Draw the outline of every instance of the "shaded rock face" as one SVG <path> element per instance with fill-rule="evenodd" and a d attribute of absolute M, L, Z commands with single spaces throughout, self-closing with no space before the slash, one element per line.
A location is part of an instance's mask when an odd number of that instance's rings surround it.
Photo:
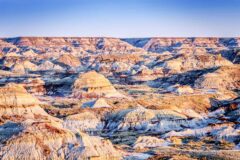
<path fill-rule="evenodd" d="M 202 76 L 208 73 L 210 73 L 215 72 L 218 68 L 219 67 L 216 67 L 212 68 L 197 70 L 193 70 L 182 73 L 170 74 L 170 75 L 158 78 L 152 81 L 148 81 L 148 84 L 153 87 L 165 88 L 170 86 L 179 85 L 187 85 L 194 86 L 195 81 Z"/>
<path fill-rule="evenodd" d="M 24 84 L 26 86 L 24 86 L 27 90 L 29 93 L 37 95 L 42 95 L 46 94 L 45 82 L 40 78 L 30 78 L 26 80 Z"/>
<path fill-rule="evenodd" d="M 240 51 L 239 50 L 235 50 L 237 51 L 233 51 L 236 53 L 234 59 L 233 58 L 233 63 L 238 64 L 240 64 Z"/>

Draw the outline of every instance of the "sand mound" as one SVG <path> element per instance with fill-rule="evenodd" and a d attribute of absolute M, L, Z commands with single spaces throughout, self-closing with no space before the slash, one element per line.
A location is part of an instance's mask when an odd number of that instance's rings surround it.
<path fill-rule="evenodd" d="M 118 93 L 109 80 L 102 75 L 98 73 L 95 71 L 89 71 L 89 72 L 81 74 L 80 75 L 74 83 L 73 86 L 73 92 L 74 94 L 79 96 L 79 95 L 84 97 L 85 96 L 99 96 L 114 97 L 123 96 Z"/>

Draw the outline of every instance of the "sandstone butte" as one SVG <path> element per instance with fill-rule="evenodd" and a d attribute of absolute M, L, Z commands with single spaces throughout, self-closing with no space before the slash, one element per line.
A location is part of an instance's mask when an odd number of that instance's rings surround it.
<path fill-rule="evenodd" d="M 89 71 L 89 72 L 81 74 L 79 76 L 75 82 L 74 83 L 72 89 L 73 87 L 73 92 L 76 96 L 76 94 L 82 94 L 79 96 L 104 96 L 109 97 L 122 96 L 114 87 L 109 80 L 102 75 L 98 73 L 95 71 Z"/>

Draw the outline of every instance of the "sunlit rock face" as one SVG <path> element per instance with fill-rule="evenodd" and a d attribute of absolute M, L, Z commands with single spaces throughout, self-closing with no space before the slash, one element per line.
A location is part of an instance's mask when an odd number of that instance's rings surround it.
<path fill-rule="evenodd" d="M 90 112 L 85 112 L 81 113 L 68 116 L 64 121 L 64 123 L 63 125 L 67 128 L 73 131 L 73 132 L 82 131 L 90 133 L 92 132 L 101 131 L 103 129 L 104 125 L 104 123 L 92 113 Z"/>
<path fill-rule="evenodd" d="M 21 107 L 37 105 L 39 104 L 39 101 L 34 97 L 28 93 L 27 92 L 22 85 L 18 85 L 13 83 L 10 83 L 5 86 L 0 88 L 1 98 L 0 105 L 4 107 Z"/>
<path fill-rule="evenodd" d="M 33 47 L 42 52 L 50 52 L 55 53 L 59 52 L 58 53 L 54 55 L 59 55 L 59 53 L 64 53 L 64 52 L 73 53 L 74 55 L 78 55 L 77 52 L 85 53 L 96 54 L 100 53 L 109 54 L 117 52 L 124 53 L 136 53 L 145 51 L 141 48 L 137 48 L 117 38 L 63 38 L 54 38 L 48 37 L 50 38 L 40 37 L 36 38 L 26 37 L 22 37 L 20 38 L 12 38 L 4 39 L 2 44 L 5 43 L 11 46 L 11 45 L 16 46 L 20 48 L 27 47 Z"/>
<path fill-rule="evenodd" d="M 27 119 L 33 119 L 54 121 L 57 119 L 56 118 L 49 115 L 39 106 L 40 102 L 39 100 L 27 92 L 25 88 L 21 85 L 10 83 L 5 86 L 0 88 L 0 109 L 1 121 L 6 122 L 4 121 L 11 120 L 15 122 L 20 122 Z"/>
<path fill-rule="evenodd" d="M 81 47 L 82 45 L 84 50 L 88 50 L 88 52 L 99 53 L 112 53 L 116 52 L 121 53 L 131 53 L 136 52 L 143 51 L 142 49 L 133 47 L 133 46 L 125 42 L 120 40 L 121 39 L 113 38 L 80 38 L 79 41 L 79 45 L 80 43 Z"/>
<path fill-rule="evenodd" d="M 158 38 L 152 38 L 144 45 L 144 49 L 145 49 L 152 52 L 161 52 L 159 53 L 166 51 L 171 51 L 175 48 L 180 48 L 183 44 L 185 41 L 185 44 L 189 44 L 189 45 L 185 47 L 191 47 L 190 45 L 191 39 L 179 38 L 174 39 L 168 38 L 162 38 L 164 39 Z"/>
<path fill-rule="evenodd" d="M 104 98 L 98 98 L 98 99 L 84 103 L 82 106 L 82 108 L 89 108 L 87 107 L 92 108 L 110 108 L 111 107 L 106 101 Z"/>
<path fill-rule="evenodd" d="M 109 130 L 122 131 L 132 130 L 139 131 L 147 131 L 151 130 L 154 131 L 163 132 L 167 130 L 176 129 L 178 129 L 181 124 L 187 119 L 187 117 L 183 115 L 173 111 L 169 110 L 153 110 L 147 109 L 141 106 L 138 107 L 133 109 L 123 110 L 109 116 L 107 120 L 108 123 L 106 124 L 109 129 Z"/>
<path fill-rule="evenodd" d="M 163 135 L 164 138 L 171 137 L 205 137 L 210 136 L 217 140 L 226 140 L 230 142 L 238 141 L 240 139 L 239 132 L 239 128 L 238 124 L 233 122 L 234 120 L 236 123 L 239 108 L 238 103 L 239 105 L 239 99 L 235 99 L 225 103 L 224 105 L 219 103 L 219 107 L 213 111 L 208 113 L 208 115 L 204 116 L 204 120 L 200 123 L 198 122 L 196 126 L 194 128 L 193 126 L 189 128 L 183 129 L 180 131 L 171 131 Z M 231 116 L 228 115 L 233 115 Z"/>
<path fill-rule="evenodd" d="M 238 47 L 239 47 L 239 42 L 237 38 L 210 38 L 151 38 L 147 40 L 145 39 L 140 39 L 139 38 L 138 43 L 134 43 L 132 44 L 137 46 L 141 42 L 144 49 L 149 51 L 152 52 L 156 52 L 161 53 L 165 51 L 169 51 L 175 53 L 181 50 L 190 51 L 197 49 L 195 48 L 200 48 L 207 49 L 212 52 L 214 51 L 218 51 L 223 50 L 227 48 L 232 49 Z"/>
<path fill-rule="evenodd" d="M 89 71 L 89 72 L 81 74 L 79 76 L 75 82 L 74 83 L 72 89 L 73 87 L 73 92 L 74 96 L 87 97 L 95 97 L 99 96 L 114 97 L 122 96 L 119 92 L 118 93 L 109 80 L 102 75 L 98 73 L 95 71 Z"/>
<path fill-rule="evenodd" d="M 194 90 L 190 87 L 192 86 L 186 86 L 188 85 L 184 86 L 177 85 L 175 86 L 171 86 L 167 88 L 170 92 L 172 92 L 176 93 L 180 95 L 187 94 L 193 94 L 194 92 Z"/>
<path fill-rule="evenodd" d="M 38 57 L 38 54 L 36 53 L 31 49 L 25 51 L 22 51 L 20 54 L 24 57 L 26 57 L 32 59 Z"/>
<path fill-rule="evenodd" d="M 236 89 L 240 87 L 240 66 L 238 65 L 233 65 L 235 66 L 220 67 L 219 69 L 212 73 L 207 74 L 201 77 L 195 82 L 195 86 L 200 88 L 204 88 L 215 89 L 224 90 L 228 89 L 231 90 Z"/>
<path fill-rule="evenodd" d="M 77 52 L 84 53 L 105 53 L 112 54 L 116 52 L 121 53 L 139 53 L 148 51 L 153 52 L 161 53 L 167 51 L 175 53 L 182 50 L 188 51 L 192 51 L 196 49 L 206 49 L 212 52 L 216 51 L 217 52 L 223 50 L 229 49 L 233 49 L 239 47 L 239 38 L 144 38 L 134 39 L 102 38 L 75 38 L 67 37 L 63 38 L 61 37 L 55 38 L 47 37 L 21 37 L 19 38 L 13 38 L 1 39 L 0 44 L 3 52 L 17 52 L 19 48 L 30 47 L 39 50 L 39 53 L 46 52 L 54 52 L 65 53 L 63 52 L 72 53 L 78 56 Z"/>
<path fill-rule="evenodd" d="M 231 62 L 225 59 L 220 56 L 205 54 L 207 53 L 201 53 L 203 54 L 189 55 L 180 55 L 176 58 L 169 61 L 165 62 L 164 66 L 172 72 L 175 73 L 184 72 L 192 70 L 197 70 L 207 68 L 209 68 L 221 66 L 228 66 L 232 64 Z"/>
<path fill-rule="evenodd" d="M 134 148 L 138 149 L 149 148 L 154 148 L 163 146 L 167 146 L 169 142 L 165 141 L 165 140 L 154 137 L 148 136 L 141 136 L 143 137 L 139 137 L 136 141 L 134 145 Z"/>
<path fill-rule="evenodd" d="M 76 134 L 73 133 L 69 130 L 59 127 L 57 127 L 49 123 L 28 122 L 21 125 L 17 124 L 5 124 L 6 128 L 10 130 L 13 135 L 19 132 L 16 136 L 6 137 L 9 139 L 0 139 L 7 144 L 5 145 L 0 145 L 0 155 L 1 159 L 64 159 L 89 159 L 93 157 L 100 159 L 121 159 L 121 154 L 115 150 L 110 141 L 101 139 L 98 137 L 92 137 L 80 132 Z M 10 128 L 14 125 L 19 128 Z"/>
<path fill-rule="evenodd" d="M 64 128 L 65 126 L 60 119 L 51 116 L 42 109 L 39 105 L 40 101 L 26 91 L 23 86 L 15 84 L 8 84 L 0 89 L 0 113 L 1 117 L 0 132 L 0 159 L 65 159 L 66 157 L 70 159 L 88 159 L 94 157 L 101 159 L 120 159 L 121 155 L 113 146 L 109 140 L 105 140 L 99 137 L 91 137 L 85 134 L 75 130 L 70 130 L 65 128 L 73 129 L 68 126 Z M 82 126 L 87 126 L 85 113 L 81 119 L 81 115 L 68 117 L 67 120 L 85 120 L 86 123 L 82 122 Z M 89 119 L 94 120 L 92 116 L 87 116 Z M 91 122 L 90 126 L 93 127 L 94 122 Z M 82 127 L 86 130 L 87 127 Z M 95 122 L 100 123 L 102 122 Z"/>
<path fill-rule="evenodd" d="M 60 65 L 55 64 L 50 61 L 46 61 L 44 62 L 38 66 L 38 70 L 43 71 L 51 71 L 51 70 L 55 71 L 60 72 L 64 70 Z"/>
<path fill-rule="evenodd" d="M 37 65 L 27 60 L 23 60 L 25 61 L 16 62 L 15 64 L 11 65 L 11 70 L 13 73 L 20 74 L 25 74 L 32 71 L 36 71 L 38 69 Z"/>
<path fill-rule="evenodd" d="M 63 54 L 65 55 L 61 55 L 58 59 L 57 61 L 71 67 L 76 67 L 80 66 L 81 63 L 80 62 L 78 58 L 72 55 L 71 55 Z"/>

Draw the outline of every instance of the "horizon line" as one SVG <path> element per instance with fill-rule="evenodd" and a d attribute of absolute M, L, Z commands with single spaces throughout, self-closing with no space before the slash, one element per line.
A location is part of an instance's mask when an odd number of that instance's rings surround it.
<path fill-rule="evenodd" d="M 240 34 L 239 36 L 155 36 L 133 37 L 126 37 L 104 36 L 14 36 L 4 37 L 0 37 L 0 39 L 9 39 L 13 38 L 11 39 L 18 38 L 106 38 L 123 39 L 141 39 L 158 38 L 240 38 Z"/>

